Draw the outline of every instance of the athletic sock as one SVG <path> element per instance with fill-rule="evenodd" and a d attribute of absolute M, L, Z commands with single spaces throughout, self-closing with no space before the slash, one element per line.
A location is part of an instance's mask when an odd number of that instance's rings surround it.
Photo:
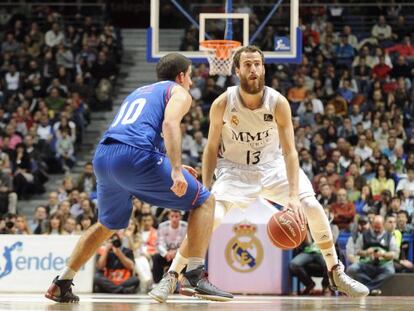
<path fill-rule="evenodd" d="M 323 249 L 321 249 L 321 252 L 325 261 L 328 271 L 331 271 L 333 267 L 339 263 L 338 258 L 335 247 L 333 245 L 331 248 Z"/>
<path fill-rule="evenodd" d="M 179 251 L 177 251 L 176 256 L 175 256 L 171 265 L 168 271 L 169 272 L 175 272 L 179 275 L 188 263 L 188 258 L 183 257 Z"/>
<path fill-rule="evenodd" d="M 73 270 L 66 266 L 62 273 L 59 277 L 58 280 L 72 280 L 76 274 L 76 271 Z"/>
<path fill-rule="evenodd" d="M 194 257 L 189 257 L 188 260 L 187 272 L 197 269 L 200 266 L 204 265 L 204 258 Z"/>

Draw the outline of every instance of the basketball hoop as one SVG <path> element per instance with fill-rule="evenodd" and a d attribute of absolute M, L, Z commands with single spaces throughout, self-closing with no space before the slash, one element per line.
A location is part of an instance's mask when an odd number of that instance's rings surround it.
<path fill-rule="evenodd" d="M 237 41 L 229 40 L 206 40 L 200 42 L 200 50 L 204 51 L 207 57 L 210 67 L 209 75 L 226 75 L 228 76 L 232 74 L 233 55 L 241 45 L 241 43 Z"/>

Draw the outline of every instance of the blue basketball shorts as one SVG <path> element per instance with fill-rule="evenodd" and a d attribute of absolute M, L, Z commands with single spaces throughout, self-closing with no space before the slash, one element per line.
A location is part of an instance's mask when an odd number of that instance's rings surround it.
<path fill-rule="evenodd" d="M 99 144 L 95 153 L 93 164 L 97 182 L 98 214 L 99 220 L 105 227 L 115 230 L 127 227 L 132 211 L 132 195 L 143 201 L 159 207 L 175 209 L 185 211 L 189 211 L 203 204 L 210 197 L 210 192 L 187 171 L 183 169 L 183 173 L 188 185 L 185 195 L 181 197 L 176 196 L 170 189 L 173 183 L 171 176 L 171 165 L 168 157 L 162 154 L 141 149 L 118 142 L 112 142 L 108 144 Z"/>

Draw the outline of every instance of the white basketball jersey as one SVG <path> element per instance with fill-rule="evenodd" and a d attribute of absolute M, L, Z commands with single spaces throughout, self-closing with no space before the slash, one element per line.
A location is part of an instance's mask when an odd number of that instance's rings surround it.
<path fill-rule="evenodd" d="M 238 86 L 234 86 L 227 89 L 227 103 L 224 114 L 221 140 L 221 144 L 218 157 L 235 163 L 247 165 L 256 165 L 270 162 L 282 157 L 282 151 L 280 147 L 278 131 L 274 113 L 276 104 L 280 93 L 269 87 L 265 87 L 261 107 L 252 111 L 243 105 Z"/>

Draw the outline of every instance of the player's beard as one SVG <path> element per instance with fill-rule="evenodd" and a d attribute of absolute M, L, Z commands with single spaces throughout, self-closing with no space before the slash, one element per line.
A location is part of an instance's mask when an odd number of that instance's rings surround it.
<path fill-rule="evenodd" d="M 257 94 L 263 90 L 265 82 L 265 78 L 263 73 L 262 75 L 258 76 L 258 78 L 254 80 L 250 80 L 245 76 L 240 76 L 240 85 L 243 90 L 244 91 L 249 94 L 253 95 Z"/>

